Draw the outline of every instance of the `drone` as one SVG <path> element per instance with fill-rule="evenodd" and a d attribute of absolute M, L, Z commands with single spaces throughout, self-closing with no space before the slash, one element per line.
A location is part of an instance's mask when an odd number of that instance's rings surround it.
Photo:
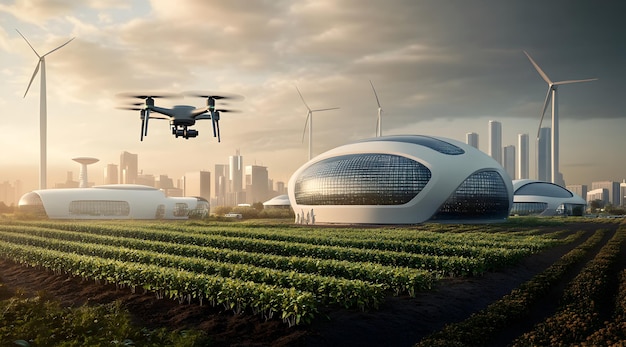
<path fill-rule="evenodd" d="M 181 137 L 185 139 L 194 138 L 199 135 L 198 130 L 190 128 L 199 120 L 212 120 L 213 135 L 221 142 L 219 123 L 220 117 L 220 113 L 229 112 L 238 112 L 238 111 L 220 108 L 216 108 L 216 100 L 223 100 L 227 99 L 238 100 L 243 100 L 242 96 L 233 94 L 202 92 L 187 92 L 182 94 L 158 93 L 159 94 L 143 93 L 121 93 L 116 96 L 124 98 L 143 99 L 144 103 L 132 103 L 130 106 L 118 107 L 118 109 L 140 111 L 141 127 L 140 142 L 148 133 L 148 125 L 149 119 L 156 119 L 169 120 L 172 133 L 176 138 Z M 155 105 L 155 99 L 174 98 L 178 98 L 183 95 L 207 99 L 206 107 L 198 107 L 187 105 L 176 105 L 171 108 L 160 107 Z"/>

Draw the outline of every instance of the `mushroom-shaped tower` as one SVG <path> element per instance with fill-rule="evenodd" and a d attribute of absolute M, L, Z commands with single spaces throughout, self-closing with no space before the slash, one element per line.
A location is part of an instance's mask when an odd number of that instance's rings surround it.
<path fill-rule="evenodd" d="M 88 157 L 79 157 L 71 159 L 81 164 L 81 167 L 79 177 L 79 188 L 87 188 L 88 186 L 88 180 L 87 165 L 89 165 L 95 163 L 99 161 L 99 159 Z"/>

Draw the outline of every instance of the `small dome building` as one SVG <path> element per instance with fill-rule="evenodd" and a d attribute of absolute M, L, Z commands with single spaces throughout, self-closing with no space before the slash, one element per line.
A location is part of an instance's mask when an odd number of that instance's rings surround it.
<path fill-rule="evenodd" d="M 489 156 L 475 148 L 461 142 L 440 137 L 413 135 L 398 135 L 371 138 L 344 145 L 328 151 L 307 162 L 292 175 L 288 184 L 289 199 L 295 213 L 303 218 L 308 216 L 317 223 L 362 224 L 415 224 L 427 221 L 448 222 L 496 222 L 506 220 L 513 203 L 513 190 L 511 179 L 501 166 Z"/>
<path fill-rule="evenodd" d="M 186 219 L 191 215 L 206 215 L 210 207 L 206 199 L 194 197 L 166 197 L 163 191 L 150 186 L 127 184 L 113 184 L 84 188 L 53 189 L 37 190 L 24 194 L 19 201 L 18 205 L 19 211 L 53 219 Z"/>
<path fill-rule="evenodd" d="M 511 211 L 511 215 L 526 216 L 530 215 L 547 216 L 563 215 L 568 216 L 583 216 L 586 208 L 586 202 L 583 198 L 560 186 L 553 183 L 529 179 L 513 180 L 514 196 L 514 202 Z"/>

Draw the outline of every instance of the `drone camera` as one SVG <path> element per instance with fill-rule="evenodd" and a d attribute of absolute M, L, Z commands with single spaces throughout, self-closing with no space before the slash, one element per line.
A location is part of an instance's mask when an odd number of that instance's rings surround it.
<path fill-rule="evenodd" d="M 176 129 L 174 134 L 175 134 L 176 137 L 182 137 L 186 139 L 190 138 L 194 138 L 198 136 L 199 132 L 197 130 L 193 129 Z"/>

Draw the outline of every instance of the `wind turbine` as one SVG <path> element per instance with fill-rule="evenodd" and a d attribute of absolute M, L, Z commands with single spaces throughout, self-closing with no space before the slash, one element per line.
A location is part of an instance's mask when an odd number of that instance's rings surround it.
<path fill-rule="evenodd" d="M 375 95 L 378 107 L 377 121 L 376 130 L 376 137 L 381 137 L 382 135 L 382 108 L 380 104 L 378 96 L 371 80 L 369 81 L 370 83 L 372 88 Z"/>
<path fill-rule="evenodd" d="M 71 39 L 59 46 L 43 55 L 39 55 L 30 43 L 19 30 L 15 29 L 24 39 L 39 59 L 24 95 L 24 99 L 32 83 L 39 70 L 41 69 L 40 96 L 40 178 L 39 189 L 46 189 L 47 177 L 47 117 L 46 88 L 45 59 L 46 56 L 59 49 L 71 42 L 74 38 Z"/>
<path fill-rule="evenodd" d="M 304 137 L 308 123 L 309 129 L 309 143 L 308 160 L 311 160 L 312 156 L 312 146 L 313 124 L 313 112 L 332 110 L 339 109 L 338 107 L 319 109 L 312 110 L 307 104 L 297 86 L 295 86 L 301 99 L 307 109 L 307 117 L 305 121 L 305 125 L 304 127 L 302 141 L 304 141 Z"/>
<path fill-rule="evenodd" d="M 549 102 L 552 101 L 552 115 L 551 138 L 551 183 L 559 184 L 561 182 L 557 182 L 559 173 L 559 123 L 558 114 L 557 91 L 557 87 L 560 85 L 593 81 L 599 78 L 560 81 L 556 82 L 551 81 L 547 75 L 532 58 L 526 51 L 523 51 L 539 74 L 548 85 L 547 94 L 544 103 L 537 134 L 537 142 L 539 139 L 539 134 L 541 129 L 541 125 Z"/>

